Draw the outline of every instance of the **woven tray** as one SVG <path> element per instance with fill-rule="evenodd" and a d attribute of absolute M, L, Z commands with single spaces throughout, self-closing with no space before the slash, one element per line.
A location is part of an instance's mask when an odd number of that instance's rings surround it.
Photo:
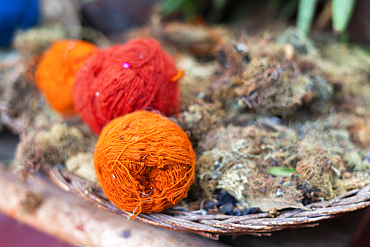
<path fill-rule="evenodd" d="M 258 236 L 269 235 L 273 232 L 288 228 L 309 227 L 317 226 L 321 221 L 333 218 L 342 214 L 362 209 L 370 205 L 370 184 L 360 189 L 356 189 L 349 191 L 342 195 L 328 201 L 312 203 L 305 206 L 312 210 L 308 211 L 300 209 L 288 210 L 280 211 L 275 214 L 267 213 L 260 213 L 241 216 L 235 216 L 219 214 L 215 215 L 203 215 L 192 212 L 180 206 L 175 206 L 160 213 L 141 214 L 133 219 L 150 224 L 167 228 L 173 230 L 199 234 L 214 239 L 218 239 L 219 235 L 242 234 L 249 234 Z M 44 165 L 43 169 L 52 181 L 64 190 L 75 194 L 92 203 L 98 207 L 122 216 L 127 217 L 131 212 L 119 209 L 111 202 L 107 199 L 101 188 L 91 183 L 72 174 L 61 165 L 54 166 Z"/>

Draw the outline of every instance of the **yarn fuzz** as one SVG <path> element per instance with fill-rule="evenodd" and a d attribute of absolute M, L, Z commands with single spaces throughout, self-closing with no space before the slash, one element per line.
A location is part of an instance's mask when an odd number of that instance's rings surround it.
<path fill-rule="evenodd" d="M 195 155 L 188 137 L 182 129 L 169 119 L 157 113 L 146 111 L 137 111 L 115 119 L 105 126 L 97 142 L 94 157 L 95 168 L 99 182 L 106 195 L 118 208 L 132 212 L 132 217 L 142 213 L 157 212 L 176 204 L 187 195 L 188 190 L 194 179 Z"/>
<path fill-rule="evenodd" d="M 111 120 L 115 118 L 137 110 L 143 110 L 149 108 L 157 110 L 168 116 L 179 113 L 179 93 L 177 79 L 174 77 L 177 73 L 175 64 L 172 58 L 164 51 L 161 48 L 157 41 L 153 39 L 133 39 L 123 45 L 115 45 L 107 49 L 98 51 L 96 55 L 83 66 L 77 75 L 73 94 L 75 105 L 82 119 L 95 133 L 99 134 L 102 128 Z M 170 80 L 173 78 L 177 80 Z"/>
<path fill-rule="evenodd" d="M 90 58 L 92 53 L 96 48 L 96 46 L 87 42 L 77 40 L 70 39 L 66 40 L 54 42 L 50 48 L 44 53 L 37 67 L 35 74 L 36 82 L 38 86 L 45 94 L 48 100 L 55 110 L 61 113 L 65 116 L 69 116 L 77 113 L 75 109 L 72 96 L 72 92 L 76 74 L 82 65 Z"/>

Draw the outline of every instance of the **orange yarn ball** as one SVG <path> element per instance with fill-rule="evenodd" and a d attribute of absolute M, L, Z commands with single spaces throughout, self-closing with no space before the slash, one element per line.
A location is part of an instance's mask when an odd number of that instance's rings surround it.
<path fill-rule="evenodd" d="M 188 190 L 194 179 L 195 155 L 187 134 L 176 124 L 169 119 L 157 113 L 146 111 L 136 111 L 115 119 L 105 126 L 99 137 L 95 151 L 94 162 L 98 179 L 106 195 L 118 208 L 129 211 L 135 216 L 142 212 L 146 213 L 157 212 L 176 204 L 187 195 Z"/>
<path fill-rule="evenodd" d="M 55 110 L 66 116 L 74 115 L 76 112 L 73 101 L 72 94 L 76 73 L 89 57 L 91 57 L 92 51 L 96 49 L 96 46 L 90 43 L 78 40 L 69 39 L 69 40 L 58 41 L 53 43 L 51 47 L 44 53 L 38 65 L 35 73 L 36 83 L 39 88 L 44 92 L 48 100 Z"/>

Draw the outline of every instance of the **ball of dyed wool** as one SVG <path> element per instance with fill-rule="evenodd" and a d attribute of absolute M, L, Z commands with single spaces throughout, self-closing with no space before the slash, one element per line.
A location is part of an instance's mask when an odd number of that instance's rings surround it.
<path fill-rule="evenodd" d="M 18 28 L 27 28 L 32 26 L 36 24 L 38 20 L 39 16 L 39 7 L 38 0 L 0 0 L 0 46 L 5 46 L 9 44 L 13 36 L 13 32 Z"/>
<path fill-rule="evenodd" d="M 96 46 L 90 43 L 78 40 L 69 39 L 66 40 L 54 42 L 50 48 L 45 52 L 37 66 L 35 74 L 36 84 L 45 94 L 48 100 L 55 110 L 61 113 L 65 116 L 69 116 L 77 113 L 74 106 L 72 92 L 76 74 L 79 69 L 88 59 L 92 57 L 93 52 L 96 48 Z"/>
<path fill-rule="evenodd" d="M 187 195 L 188 190 L 194 179 L 195 155 L 188 137 L 184 131 L 176 124 L 166 117 L 150 111 L 137 111 L 115 119 L 105 126 L 101 133 L 96 146 L 94 157 L 95 170 L 97 174 L 98 180 L 106 195 L 118 208 L 132 212 L 132 215 L 137 215 L 141 212 L 145 213 L 158 212 L 177 203 Z"/>
<path fill-rule="evenodd" d="M 133 39 L 123 45 L 115 45 L 107 49 L 98 51 L 95 56 L 84 65 L 77 74 L 73 94 L 75 105 L 83 121 L 96 133 L 100 133 L 101 129 L 110 121 L 115 118 L 137 110 L 143 110 L 149 108 L 157 110 L 168 116 L 178 114 L 180 100 L 177 80 L 176 75 L 177 73 L 174 61 L 165 51 L 163 51 L 157 41 L 153 39 Z"/>

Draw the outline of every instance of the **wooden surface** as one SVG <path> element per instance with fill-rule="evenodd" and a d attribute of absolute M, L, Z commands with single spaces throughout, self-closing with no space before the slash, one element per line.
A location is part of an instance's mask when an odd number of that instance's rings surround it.
<path fill-rule="evenodd" d="M 17 177 L 0 167 L 0 211 L 22 222 L 74 245 L 111 247 L 118 246 L 149 246 L 153 247 L 172 246 L 180 247 L 185 246 L 227 246 L 223 243 L 213 241 L 200 236 L 173 231 L 135 221 L 130 221 L 125 218 L 99 209 L 88 203 L 76 196 L 65 192 L 55 186 L 46 180 L 41 175 L 32 176 L 24 183 L 20 182 Z M 42 198 L 41 204 L 30 213 L 24 212 L 33 208 L 22 206 L 27 194 L 35 195 L 40 194 Z"/>

